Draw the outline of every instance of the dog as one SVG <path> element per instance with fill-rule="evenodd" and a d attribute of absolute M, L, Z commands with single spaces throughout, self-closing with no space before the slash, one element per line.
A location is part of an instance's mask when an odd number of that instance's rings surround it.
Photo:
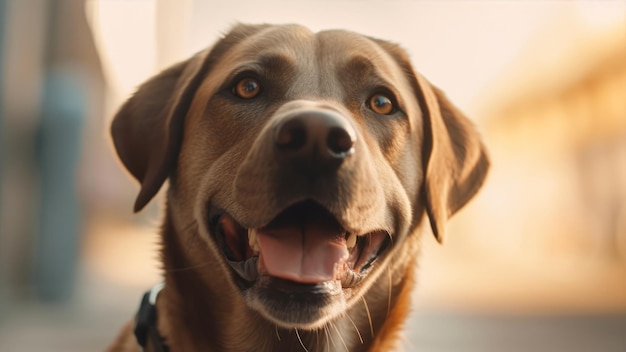
<path fill-rule="evenodd" d="M 445 221 L 467 203 L 482 185 L 490 165 L 486 150 L 472 123 L 439 90 L 413 70 L 405 52 L 396 44 L 347 31 L 332 30 L 315 33 L 299 25 L 238 25 L 213 45 L 145 82 L 114 116 L 111 129 L 113 144 L 122 163 L 141 185 L 133 210 L 140 211 L 168 180 L 161 236 L 164 279 L 161 291 L 147 295 L 135 323 L 129 322 L 108 350 L 117 351 L 387 351 L 394 348 L 408 311 L 421 234 L 430 228 L 440 242 L 445 238 Z"/>

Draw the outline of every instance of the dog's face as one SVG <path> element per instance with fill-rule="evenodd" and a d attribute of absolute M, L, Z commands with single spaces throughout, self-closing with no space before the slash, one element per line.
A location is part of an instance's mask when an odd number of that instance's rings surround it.
<path fill-rule="evenodd" d="M 416 199 L 422 175 L 417 166 L 421 161 L 417 141 L 422 139 L 422 117 L 411 87 L 401 69 L 386 52 L 369 39 L 347 32 L 323 32 L 315 35 L 300 27 L 279 27 L 238 42 L 214 64 L 215 75 L 201 83 L 190 109 L 199 113 L 188 115 L 178 163 L 177 193 L 198 211 L 203 235 L 212 241 L 217 252 L 227 263 L 248 304 L 279 324 L 306 327 L 331 318 L 352 302 L 374 277 L 378 265 L 390 252 L 392 242 L 400 243 L 408 233 L 411 219 L 411 199 Z"/>
<path fill-rule="evenodd" d="M 326 31 L 315 34 L 300 26 L 238 26 L 210 49 L 160 75 L 144 85 L 119 113 L 113 124 L 113 138 L 123 163 L 143 185 L 135 207 L 140 210 L 168 177 L 171 181 L 167 204 L 184 243 L 205 242 L 206 253 L 198 253 L 198 248 L 189 248 L 189 256 L 214 258 L 219 272 L 249 306 L 277 325 L 288 328 L 315 328 L 343 313 L 369 289 L 383 270 L 393 262 L 409 240 L 416 238 L 425 210 L 436 235 L 442 237 L 442 222 L 471 198 L 483 181 L 488 161 L 473 129 L 439 92 L 414 73 L 401 49 L 392 44 L 344 31 Z"/>

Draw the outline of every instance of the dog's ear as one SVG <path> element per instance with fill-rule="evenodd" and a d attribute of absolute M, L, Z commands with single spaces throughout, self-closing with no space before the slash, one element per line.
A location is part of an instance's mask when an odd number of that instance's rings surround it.
<path fill-rule="evenodd" d="M 171 169 L 175 164 L 181 141 L 184 119 L 193 97 L 207 70 L 206 52 L 202 52 L 189 59 L 170 67 L 141 85 L 131 98 L 124 103 L 113 119 L 111 129 L 112 139 L 119 158 L 128 170 L 142 184 L 134 206 L 134 212 L 141 210 L 156 194 L 168 176 Z"/>
<path fill-rule="evenodd" d="M 396 44 L 374 38 L 369 38 L 387 51 L 395 60 L 412 84 L 423 115 L 423 126 L 422 166 L 425 179 L 422 191 L 422 196 L 434 235 L 441 244 L 444 238 L 446 220 L 467 203 L 476 193 L 483 183 L 489 167 L 489 160 L 485 149 L 476 130 L 470 120 L 465 116 L 450 102 L 442 91 L 432 85 L 423 77 L 415 72 L 405 51 Z"/>
<path fill-rule="evenodd" d="M 181 144 L 184 121 L 196 91 L 216 61 L 227 51 L 239 42 L 269 27 L 269 25 L 247 25 L 237 24 L 211 48 L 202 51 L 185 61 L 170 67 L 141 85 L 134 95 L 122 106 L 113 119 L 111 130 L 114 146 L 122 162 L 129 171 L 141 183 L 141 189 L 135 201 L 134 212 L 139 211 L 154 197 L 175 166 Z"/>
<path fill-rule="evenodd" d="M 442 91 L 432 85 L 416 72 L 415 76 L 418 84 L 418 99 L 423 113 L 424 125 L 424 143 L 422 155 L 425 177 L 423 192 L 426 209 L 434 235 L 441 244 L 444 237 L 446 220 L 467 203 L 476 193 L 483 183 L 489 167 L 489 160 L 485 149 L 476 130 L 470 120 L 465 116 L 450 102 Z"/>

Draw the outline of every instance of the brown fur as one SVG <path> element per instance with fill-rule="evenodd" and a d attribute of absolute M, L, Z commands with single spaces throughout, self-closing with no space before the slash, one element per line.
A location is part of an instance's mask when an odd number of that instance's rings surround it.
<path fill-rule="evenodd" d="M 397 45 L 345 31 L 328 31 L 315 34 L 300 26 L 239 25 L 212 47 L 148 80 L 122 107 L 113 121 L 112 134 L 117 153 L 128 170 L 142 185 L 134 207 L 136 212 L 145 206 L 167 179 L 169 183 L 162 234 L 165 287 L 158 299 L 158 330 L 173 351 L 366 351 L 392 350 L 409 309 L 414 270 L 426 213 L 436 238 L 443 240 L 445 220 L 468 202 L 481 186 L 488 168 L 487 155 L 473 126 L 441 93 L 413 70 L 405 54 Z M 212 207 L 218 206 L 249 230 L 264 227 L 284 209 L 307 199 L 325 208 L 346 231 L 362 235 L 384 230 L 390 237 L 390 245 L 363 274 L 365 278 L 352 288 L 345 287 L 322 303 L 279 301 L 276 295 L 264 295 L 265 285 L 256 281 L 249 288 L 241 289 L 207 220 Z M 284 155 L 274 147 L 275 131 L 291 117 L 311 113 L 332 114 L 354 133 L 354 153 L 342 159 L 326 174 L 327 165 L 292 167 L 299 159 L 281 162 Z M 261 77 L 262 92 L 259 98 L 242 101 L 232 95 L 231 88 L 241 67 Z M 394 95 L 401 109 L 389 116 L 376 115 L 367 105 L 367 98 L 380 91 L 382 85 Z M 127 326 L 110 351 L 138 351 L 132 343 L 131 329 Z M 309 312 L 303 315 L 298 309 L 284 308 L 290 303 Z M 312 176 L 317 183 L 302 182 Z"/>

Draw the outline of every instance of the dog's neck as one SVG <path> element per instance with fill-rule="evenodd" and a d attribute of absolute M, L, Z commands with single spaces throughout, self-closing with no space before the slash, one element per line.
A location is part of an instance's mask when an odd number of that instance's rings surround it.
<path fill-rule="evenodd" d="M 217 260 L 206 255 L 209 251 L 205 242 L 195 236 L 198 242 L 181 244 L 181 231 L 195 231 L 195 229 L 175 228 L 170 214 L 166 214 L 162 230 L 163 242 L 162 254 L 164 263 L 165 287 L 157 303 L 159 313 L 157 325 L 160 333 L 172 350 L 191 351 L 310 351 L 385 351 L 395 344 L 398 332 L 408 312 L 413 276 L 412 270 L 414 262 L 408 263 L 405 271 L 392 271 L 402 273 L 402 277 L 393 278 L 390 271 L 382 274 L 363 298 L 355 303 L 348 313 L 330 322 L 320 329 L 313 331 L 278 328 L 275 324 L 263 318 L 245 304 L 240 292 L 229 285 L 226 270 L 208 270 L 222 265 Z"/>

